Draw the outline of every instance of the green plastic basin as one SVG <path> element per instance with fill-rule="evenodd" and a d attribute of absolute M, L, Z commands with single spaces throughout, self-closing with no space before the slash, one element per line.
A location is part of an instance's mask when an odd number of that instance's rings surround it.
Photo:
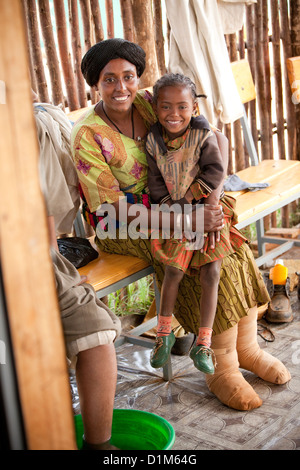
<path fill-rule="evenodd" d="M 169 422 L 163 418 L 155 414 L 148 412 L 130 409 L 115 409 L 113 413 L 112 433 L 111 442 L 112 444 L 122 450 L 170 450 L 174 444 L 175 438 L 175 431 Z M 78 450 L 82 447 L 82 437 L 84 433 L 82 419 L 81 415 L 74 415 L 75 422 L 76 438 Z"/>

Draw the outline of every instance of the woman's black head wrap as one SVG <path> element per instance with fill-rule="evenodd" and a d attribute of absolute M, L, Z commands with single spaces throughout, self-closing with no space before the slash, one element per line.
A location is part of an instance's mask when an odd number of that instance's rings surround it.
<path fill-rule="evenodd" d="M 140 46 L 127 40 L 119 38 L 112 38 L 97 43 L 88 50 L 84 56 L 81 63 L 81 71 L 88 85 L 93 86 L 97 84 L 101 70 L 105 67 L 108 62 L 114 59 L 121 58 L 126 60 L 136 66 L 137 74 L 139 78 L 144 71 L 146 63 L 145 62 L 145 52 Z"/>

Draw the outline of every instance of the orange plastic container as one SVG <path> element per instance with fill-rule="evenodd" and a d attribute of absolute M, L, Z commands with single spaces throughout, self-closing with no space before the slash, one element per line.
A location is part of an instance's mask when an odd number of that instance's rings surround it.
<path fill-rule="evenodd" d="M 273 282 L 274 285 L 285 285 L 286 283 L 287 278 L 288 274 L 288 268 L 283 265 L 283 261 L 279 259 L 280 260 L 277 260 L 275 265 L 270 271 L 269 277 Z"/>

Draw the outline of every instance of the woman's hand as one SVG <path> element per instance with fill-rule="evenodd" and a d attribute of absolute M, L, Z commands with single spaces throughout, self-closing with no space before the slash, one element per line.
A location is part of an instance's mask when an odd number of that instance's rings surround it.
<path fill-rule="evenodd" d="M 204 252 L 206 248 L 215 249 L 216 243 L 218 243 L 220 240 L 220 230 L 215 231 L 215 230 L 208 233 L 208 237 L 207 242 L 203 247 L 201 251 L 202 252 Z M 220 208 L 221 212 L 222 220 L 222 228 L 224 227 L 223 212 L 223 210 L 221 206 L 213 206 L 209 204 L 205 205 L 208 206 L 208 210 L 212 210 L 211 209 L 216 207 Z M 204 217 L 205 219 L 205 214 Z"/>
<path fill-rule="evenodd" d="M 203 219 L 203 227 L 201 227 L 205 233 L 209 232 L 218 232 L 222 229 L 224 225 L 223 214 L 222 206 L 218 205 L 204 204 L 204 207 L 199 206 L 199 210 L 204 210 Z M 192 225 L 193 231 L 196 231 L 197 207 L 196 210 L 192 212 Z"/>
<path fill-rule="evenodd" d="M 203 253 L 209 249 L 207 248 L 214 249 L 215 249 L 216 245 L 220 240 L 220 231 L 216 231 L 218 232 L 209 232 L 205 238 L 204 244 L 203 245 L 201 249 L 201 253 Z"/>

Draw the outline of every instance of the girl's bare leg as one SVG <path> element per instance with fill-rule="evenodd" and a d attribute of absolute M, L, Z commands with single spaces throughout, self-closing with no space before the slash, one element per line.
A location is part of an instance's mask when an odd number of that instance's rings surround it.
<path fill-rule="evenodd" d="M 210 349 L 212 338 L 213 326 L 217 304 L 219 279 L 220 275 L 221 259 L 201 267 L 200 273 L 201 289 L 200 314 L 200 325 L 196 345 L 191 349 L 190 356 L 193 361 L 196 368 L 206 374 L 214 374 L 215 370 L 214 365 L 214 357 L 212 349 Z"/>
<path fill-rule="evenodd" d="M 218 290 L 222 260 L 217 260 L 213 262 L 202 266 L 200 272 L 201 292 L 200 310 L 201 314 L 199 334 L 197 340 L 197 344 L 204 344 L 209 347 L 211 342 L 212 330 L 216 311 L 218 296 Z"/>
<path fill-rule="evenodd" d="M 161 293 L 160 315 L 165 316 L 169 316 L 173 314 L 174 309 L 178 294 L 179 285 L 184 275 L 183 271 L 180 270 L 171 266 L 167 265 L 165 269 L 165 274 L 162 286 Z"/>

